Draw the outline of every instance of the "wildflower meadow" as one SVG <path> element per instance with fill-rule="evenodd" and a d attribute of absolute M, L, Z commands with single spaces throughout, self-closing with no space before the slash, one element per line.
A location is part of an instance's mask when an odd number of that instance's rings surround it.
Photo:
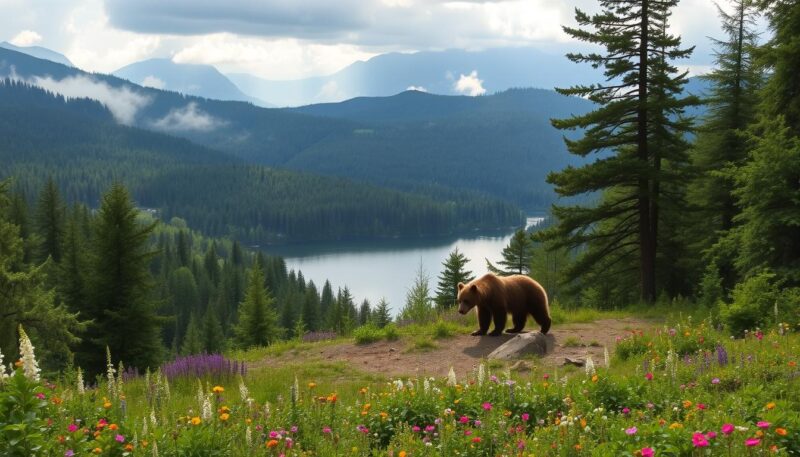
<path fill-rule="evenodd" d="M 704 324 L 683 324 L 642 331 L 634 329 L 600 360 L 588 359 L 585 368 L 538 367 L 528 374 L 510 373 L 507 368 L 481 362 L 467 377 L 452 372 L 445 378 L 416 377 L 363 383 L 289 376 L 279 385 L 267 383 L 278 372 L 269 367 L 250 371 L 220 355 L 180 360 L 154 372 L 136 373 L 108 362 L 107 373 L 90 386 L 80 370 L 69 370 L 58 379 L 41 379 L 32 343 L 22 329 L 20 341 L 21 359 L 0 371 L 0 454 L 11 456 L 347 456 L 696 456 L 800 455 L 800 394 L 798 390 L 800 337 L 782 324 L 776 329 L 753 332 L 734 340 Z"/>

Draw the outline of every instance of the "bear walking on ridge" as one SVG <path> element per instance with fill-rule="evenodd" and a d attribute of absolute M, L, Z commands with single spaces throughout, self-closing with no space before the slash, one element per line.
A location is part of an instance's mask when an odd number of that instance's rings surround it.
<path fill-rule="evenodd" d="M 516 275 L 501 277 L 489 273 L 466 284 L 459 283 L 457 299 L 459 307 L 458 312 L 464 315 L 476 306 L 480 328 L 471 335 L 486 335 L 493 319 L 495 328 L 489 335 L 494 336 L 500 335 L 505 328 L 508 312 L 512 315 L 513 328 L 507 330 L 506 333 L 520 333 L 524 329 L 528 314 L 532 315 L 535 320 L 541 327 L 541 333 L 545 334 L 549 331 L 551 324 L 547 294 L 543 287 L 528 276 Z"/>

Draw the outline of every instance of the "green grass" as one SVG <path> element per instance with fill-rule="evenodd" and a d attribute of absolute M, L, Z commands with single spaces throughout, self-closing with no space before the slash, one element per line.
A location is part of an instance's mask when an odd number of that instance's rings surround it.
<path fill-rule="evenodd" d="M 428 352 L 434 350 L 438 348 L 436 342 L 424 336 L 419 336 L 413 339 L 413 343 L 405 352 Z"/>
<path fill-rule="evenodd" d="M 580 347 L 583 345 L 582 344 L 578 338 L 574 336 L 569 336 L 571 337 L 566 338 L 562 344 L 563 347 Z"/>
<path fill-rule="evenodd" d="M 371 324 L 370 324 L 359 327 L 353 333 L 353 337 L 357 345 L 358 344 L 367 344 L 379 341 L 385 338 L 385 332 L 381 329 Z"/>

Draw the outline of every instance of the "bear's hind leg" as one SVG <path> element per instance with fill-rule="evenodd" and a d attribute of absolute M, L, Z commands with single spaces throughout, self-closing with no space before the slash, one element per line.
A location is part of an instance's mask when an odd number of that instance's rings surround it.
<path fill-rule="evenodd" d="M 477 312 L 478 313 L 479 329 L 476 331 L 471 333 L 472 336 L 486 335 L 488 331 L 491 321 L 492 316 L 491 311 L 482 307 L 478 307 Z"/>
<path fill-rule="evenodd" d="M 497 309 L 493 311 L 494 325 L 495 327 L 493 331 L 489 333 L 489 336 L 498 336 L 502 334 L 505 328 L 507 319 L 507 314 L 504 308 L 497 310 Z"/>
<path fill-rule="evenodd" d="M 506 333 L 521 333 L 525 326 L 527 319 L 527 314 L 515 313 L 517 314 L 512 314 L 512 321 L 515 326 L 511 329 L 506 330 Z"/>

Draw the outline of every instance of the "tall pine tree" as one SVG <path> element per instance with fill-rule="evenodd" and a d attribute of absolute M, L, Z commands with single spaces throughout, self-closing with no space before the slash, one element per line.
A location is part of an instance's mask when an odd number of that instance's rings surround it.
<path fill-rule="evenodd" d="M 50 177 L 40 193 L 38 203 L 36 209 L 36 227 L 41 238 L 40 249 L 40 259 L 45 260 L 49 255 L 55 262 L 60 262 L 64 237 L 65 223 L 65 205 L 62 199 L 58 188 L 52 178 Z"/>
<path fill-rule="evenodd" d="M 531 238 L 525 230 L 521 229 L 515 232 L 508 244 L 502 251 L 502 260 L 498 261 L 496 266 L 487 260 L 487 269 L 491 272 L 503 276 L 508 276 L 518 274 L 529 274 L 533 251 L 533 243 Z"/>
<path fill-rule="evenodd" d="M 258 346 L 265 346 L 279 340 L 278 317 L 273 305 L 273 299 L 264 284 L 265 276 L 261 264 L 257 262 L 253 267 L 250 274 L 244 300 L 239 307 L 238 325 L 235 330 L 236 339 L 240 347 L 246 348 Z"/>
<path fill-rule="evenodd" d="M 682 116 L 685 107 L 698 103 L 696 97 L 678 97 L 686 80 L 686 73 L 680 73 L 670 62 L 690 56 L 692 49 L 681 49 L 680 39 L 666 32 L 671 9 L 677 4 L 677 0 L 600 0 L 601 13 L 591 15 L 576 9 L 578 28 L 564 27 L 565 32 L 576 39 L 605 48 L 603 53 L 568 53 L 569 60 L 604 68 L 604 83 L 557 90 L 562 94 L 585 97 L 597 104 L 597 109 L 586 114 L 552 122 L 559 129 L 572 130 L 581 129 L 583 136 L 578 139 L 565 138 L 569 152 L 584 157 L 593 153 L 602 153 L 601 158 L 579 168 L 570 167 L 549 175 L 548 179 L 562 196 L 574 196 L 598 191 L 603 196 L 595 206 L 554 206 L 553 211 L 558 220 L 558 225 L 546 231 L 544 237 L 555 241 L 552 247 L 585 248 L 569 270 L 569 278 L 575 278 L 588 272 L 610 276 L 623 277 L 633 269 L 639 272 L 638 285 L 642 301 L 651 302 L 656 298 L 656 267 L 659 212 L 663 183 L 678 178 L 663 166 L 664 161 L 678 160 L 684 144 L 682 136 L 691 126 Z"/>
<path fill-rule="evenodd" d="M 443 263 L 444 268 L 439 276 L 435 301 L 439 309 L 448 309 L 455 306 L 457 295 L 457 287 L 459 282 L 466 283 L 474 279 L 472 272 L 466 269 L 469 259 L 456 248 L 448 255 L 448 257 Z"/>

